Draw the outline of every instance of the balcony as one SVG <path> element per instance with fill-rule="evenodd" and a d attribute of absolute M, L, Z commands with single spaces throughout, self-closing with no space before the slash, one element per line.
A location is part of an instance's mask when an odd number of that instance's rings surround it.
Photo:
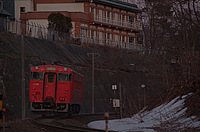
<path fill-rule="evenodd" d="M 94 22 L 106 25 L 113 26 L 120 28 L 132 30 L 138 30 L 136 31 L 141 30 L 142 30 L 142 26 L 139 24 L 133 23 L 126 21 L 119 20 L 115 19 L 107 18 L 109 17 L 94 16 Z"/>
<path fill-rule="evenodd" d="M 82 45 L 83 44 L 87 44 L 95 46 L 95 45 L 98 46 L 98 45 L 101 46 L 106 46 L 116 48 L 122 49 L 135 50 L 141 51 L 145 48 L 140 44 L 128 43 L 129 42 L 116 41 L 108 39 L 100 39 L 95 37 L 91 38 L 84 36 L 76 36 L 72 38 L 80 39 L 79 40 Z"/>

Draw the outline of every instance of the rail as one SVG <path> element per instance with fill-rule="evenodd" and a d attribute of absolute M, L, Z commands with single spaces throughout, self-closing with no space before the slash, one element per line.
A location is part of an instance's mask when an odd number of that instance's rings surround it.
<path fill-rule="evenodd" d="M 46 117 L 40 117 L 33 119 L 33 122 L 37 124 L 38 125 L 40 125 L 52 130 L 52 129 L 56 131 L 61 130 L 73 131 L 82 132 L 105 132 L 105 130 L 94 129 L 92 128 L 84 127 L 76 125 L 73 125 L 61 122 L 61 121 L 58 120 L 60 119 L 64 119 L 64 118 L 68 119 L 72 117 L 54 116 L 48 116 Z M 115 131 L 111 131 L 109 132 L 113 132 Z"/>

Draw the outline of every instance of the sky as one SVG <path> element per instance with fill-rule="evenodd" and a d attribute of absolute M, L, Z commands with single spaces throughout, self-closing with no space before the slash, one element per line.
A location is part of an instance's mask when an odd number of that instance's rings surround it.
<path fill-rule="evenodd" d="M 189 128 L 198 128 L 200 131 L 200 123 L 195 116 L 187 117 L 186 118 L 185 113 L 187 109 L 184 105 L 185 98 L 189 96 L 192 96 L 192 93 L 189 93 L 189 94 L 182 96 L 177 97 L 169 102 L 161 105 L 157 107 L 150 111 L 143 111 L 143 110 L 134 115 L 130 118 L 117 119 L 108 121 L 108 126 L 109 130 L 117 131 L 122 132 L 138 131 L 147 132 L 155 132 L 157 131 L 153 128 L 160 128 L 164 131 L 182 131 Z M 105 130 L 105 120 L 101 120 L 99 121 L 94 121 L 89 123 L 87 127 Z"/>

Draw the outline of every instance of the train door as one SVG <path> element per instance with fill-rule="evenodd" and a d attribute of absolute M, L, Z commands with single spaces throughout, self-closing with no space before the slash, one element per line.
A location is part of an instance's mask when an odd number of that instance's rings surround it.
<path fill-rule="evenodd" d="M 44 89 L 43 96 L 43 100 L 49 102 L 55 102 L 56 98 L 57 84 L 57 74 L 52 72 L 48 73 L 45 73 Z"/>

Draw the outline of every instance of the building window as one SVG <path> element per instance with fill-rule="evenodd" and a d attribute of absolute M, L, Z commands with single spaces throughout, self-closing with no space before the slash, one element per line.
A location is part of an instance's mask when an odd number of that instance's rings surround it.
<path fill-rule="evenodd" d="M 105 38 L 105 33 L 100 31 L 99 34 L 99 39 L 104 40 Z"/>
<path fill-rule="evenodd" d="M 110 11 L 107 11 L 107 17 L 110 18 Z"/>
<path fill-rule="evenodd" d="M 129 23 L 131 23 L 132 25 L 134 18 L 133 20 L 133 16 L 129 16 Z"/>
<path fill-rule="evenodd" d="M 110 40 L 110 33 L 107 33 L 106 39 Z"/>
<path fill-rule="evenodd" d="M 111 44 L 111 33 L 106 33 L 106 44 Z"/>
<path fill-rule="evenodd" d="M 102 17 L 103 15 L 103 10 L 99 9 L 99 16 Z"/>
<path fill-rule="evenodd" d="M 98 35 L 99 43 L 102 44 L 104 44 L 105 40 L 105 33 L 100 31 L 99 30 Z"/>
<path fill-rule="evenodd" d="M 126 47 L 126 37 L 125 36 L 121 36 L 121 47 Z"/>
<path fill-rule="evenodd" d="M 102 17 L 106 18 L 105 17 L 105 12 L 106 11 L 102 10 Z"/>
<path fill-rule="evenodd" d="M 125 15 L 123 13 L 122 15 L 122 25 L 124 25 L 125 19 Z"/>
<path fill-rule="evenodd" d="M 114 37 L 114 41 L 118 42 L 119 40 L 119 35 L 115 34 Z"/>
<path fill-rule="evenodd" d="M 90 7 L 90 12 L 93 13 L 94 13 L 94 8 L 92 7 Z"/>
<path fill-rule="evenodd" d="M 91 37 L 93 40 L 95 36 L 94 35 L 94 30 L 91 30 Z"/>
<path fill-rule="evenodd" d="M 93 15 L 94 13 L 95 18 L 97 14 L 98 16 L 98 14 L 95 13 L 99 11 L 97 10 L 96 12 L 96 8 L 92 7 L 90 7 L 90 11 Z"/>
<path fill-rule="evenodd" d="M 92 43 L 95 43 L 96 41 L 96 31 L 94 30 L 90 30 L 90 39 Z"/>
<path fill-rule="evenodd" d="M 25 12 L 25 7 L 20 7 L 20 12 Z"/>
<path fill-rule="evenodd" d="M 96 15 L 99 16 L 99 9 L 96 9 Z"/>
<path fill-rule="evenodd" d="M 131 46 L 134 42 L 134 37 L 129 37 L 129 42 Z"/>
<path fill-rule="evenodd" d="M 82 44 L 83 42 L 87 42 L 87 29 L 81 28 L 81 40 Z"/>
<path fill-rule="evenodd" d="M 114 19 L 117 20 L 118 20 L 118 13 L 114 13 Z"/>
<path fill-rule="evenodd" d="M 87 29 L 81 28 L 81 36 L 86 37 L 87 37 Z"/>
<path fill-rule="evenodd" d="M 122 36 L 122 42 L 125 42 L 125 36 Z"/>
<path fill-rule="evenodd" d="M 111 19 L 111 17 L 110 19 L 111 15 L 111 12 L 109 11 L 106 12 L 106 16 L 107 18 L 106 19 L 109 24 Z"/>
<path fill-rule="evenodd" d="M 0 8 L 3 8 L 3 1 L 0 1 Z"/>

